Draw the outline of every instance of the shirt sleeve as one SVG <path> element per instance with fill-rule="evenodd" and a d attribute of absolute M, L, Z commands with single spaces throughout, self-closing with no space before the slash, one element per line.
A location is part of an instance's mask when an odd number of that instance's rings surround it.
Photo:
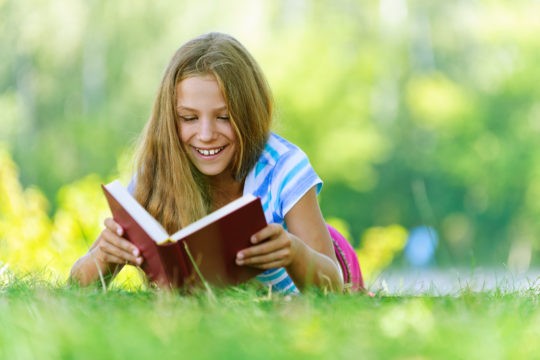
<path fill-rule="evenodd" d="M 315 186 L 318 195 L 322 187 L 322 181 L 311 165 L 307 156 L 303 151 L 297 148 L 293 151 L 289 151 L 280 158 L 276 166 L 272 181 L 273 191 L 277 198 L 277 208 L 279 215 L 283 219 L 288 212 L 305 194 L 309 190 Z"/>

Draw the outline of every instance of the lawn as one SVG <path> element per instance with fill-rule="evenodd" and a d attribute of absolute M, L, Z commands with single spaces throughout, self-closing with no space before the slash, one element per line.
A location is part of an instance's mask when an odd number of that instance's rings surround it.
<path fill-rule="evenodd" d="M 32 280 L 12 280 L 0 285 L 0 359 L 166 359 L 171 358 L 194 359 L 467 359 L 527 359 L 539 357 L 540 315 L 537 289 L 515 292 L 496 291 L 476 293 L 465 290 L 456 296 L 392 296 L 380 293 L 374 296 L 331 294 L 312 292 L 293 298 L 270 295 L 263 290 L 248 287 L 214 291 L 213 297 L 204 292 L 189 296 L 156 290 L 82 289 Z"/>

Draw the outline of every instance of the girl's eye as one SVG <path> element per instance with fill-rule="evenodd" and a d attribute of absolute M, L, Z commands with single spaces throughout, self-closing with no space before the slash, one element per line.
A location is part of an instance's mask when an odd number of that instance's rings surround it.
<path fill-rule="evenodd" d="M 180 118 L 184 121 L 192 121 L 197 119 L 197 117 L 195 116 L 184 116 L 180 115 Z"/>
<path fill-rule="evenodd" d="M 223 120 L 228 120 L 231 118 L 227 115 L 221 115 L 223 116 L 218 116 L 218 119 Z"/>

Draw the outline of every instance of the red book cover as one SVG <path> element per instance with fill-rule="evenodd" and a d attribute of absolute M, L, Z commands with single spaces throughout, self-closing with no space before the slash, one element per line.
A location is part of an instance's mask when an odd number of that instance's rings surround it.
<path fill-rule="evenodd" d="M 162 287 L 181 287 L 199 284 L 200 280 L 186 251 L 186 244 L 189 253 L 206 281 L 213 285 L 235 285 L 250 279 L 263 271 L 249 266 L 238 266 L 235 262 L 237 252 L 252 245 L 249 240 L 252 235 L 267 225 L 259 197 L 246 195 L 171 235 L 140 205 L 117 180 L 102 187 L 115 221 L 124 229 L 124 237 L 133 243 L 141 252 L 144 260 L 141 267 L 149 279 Z"/>

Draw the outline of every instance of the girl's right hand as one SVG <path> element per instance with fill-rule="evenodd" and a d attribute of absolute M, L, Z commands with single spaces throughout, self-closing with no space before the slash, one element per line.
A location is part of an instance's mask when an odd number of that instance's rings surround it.
<path fill-rule="evenodd" d="M 143 259 L 138 248 L 126 239 L 122 237 L 123 233 L 123 229 L 111 217 L 104 220 L 105 228 L 101 233 L 96 241 L 92 246 L 89 252 L 91 256 L 96 260 L 104 267 L 114 264 L 128 264 L 138 266 L 142 264 Z"/>

